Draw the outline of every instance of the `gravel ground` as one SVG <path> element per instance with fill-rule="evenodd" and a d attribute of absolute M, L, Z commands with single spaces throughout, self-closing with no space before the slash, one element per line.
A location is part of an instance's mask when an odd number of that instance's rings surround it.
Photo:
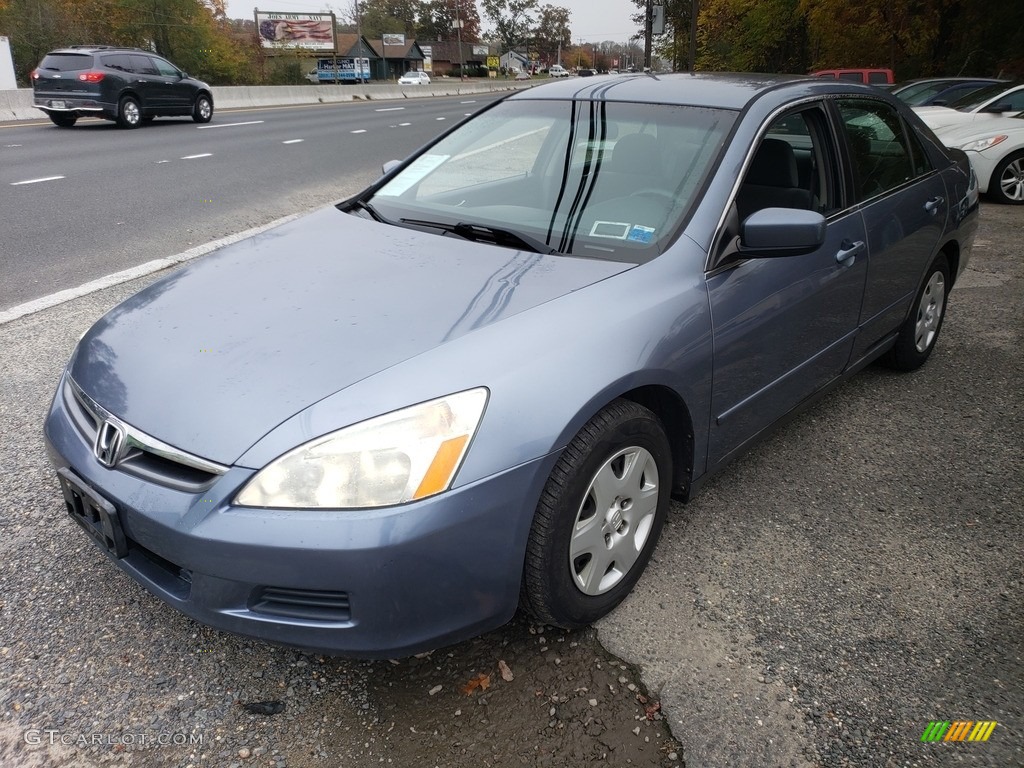
<path fill-rule="evenodd" d="M 621 609 L 594 630 L 569 634 L 517 621 L 477 640 L 397 663 L 332 660 L 244 640 L 200 626 L 151 597 L 117 569 L 68 521 L 42 447 L 40 424 L 59 373 L 77 337 L 100 313 L 148 281 L 136 281 L 0 327 L 0 766 L 83 768 L 94 766 L 370 766 L 608 765 L 623 766 L 1024 766 L 1021 609 L 1022 426 L 1024 271 L 1018 252 L 1024 209 L 987 205 L 970 270 L 955 291 L 936 354 L 923 370 L 905 377 L 870 368 L 725 472 L 693 503 L 675 508 L 647 577 Z M 920 733 L 934 720 L 995 720 L 1000 723 L 986 744 L 921 744 Z"/>

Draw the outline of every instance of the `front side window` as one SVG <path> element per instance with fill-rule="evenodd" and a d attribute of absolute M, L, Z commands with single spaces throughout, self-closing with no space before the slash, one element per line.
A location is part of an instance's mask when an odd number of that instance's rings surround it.
<path fill-rule="evenodd" d="M 160 75 L 166 77 L 177 77 L 180 75 L 178 69 L 166 61 L 152 56 L 151 59 L 155 65 Z"/>
<path fill-rule="evenodd" d="M 843 127 L 848 141 L 857 198 L 863 200 L 883 194 L 913 179 L 922 171 L 923 153 L 915 139 L 913 146 L 905 125 L 897 112 L 891 105 L 864 99 L 839 101 L 839 107 Z"/>
<path fill-rule="evenodd" d="M 690 211 L 736 117 L 732 111 L 680 106 L 583 101 L 508 100 L 470 121 L 426 151 L 384 185 L 366 202 L 390 223 L 519 246 L 508 233 L 555 253 L 643 262 L 661 252 Z"/>
<path fill-rule="evenodd" d="M 135 73 L 154 76 L 159 74 L 151 59 L 147 56 L 134 54 L 129 57 L 132 65 L 132 69 Z"/>

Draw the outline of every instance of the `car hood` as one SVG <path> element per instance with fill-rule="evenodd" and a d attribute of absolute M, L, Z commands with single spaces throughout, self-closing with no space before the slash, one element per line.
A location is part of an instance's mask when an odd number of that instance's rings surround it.
<path fill-rule="evenodd" d="M 998 116 L 988 113 L 962 112 L 948 107 L 938 106 L 930 106 L 928 107 L 914 107 L 913 110 L 933 131 L 947 126 L 967 124 L 973 121 L 993 119 Z"/>
<path fill-rule="evenodd" d="M 996 134 L 1005 133 L 1011 136 L 1020 137 L 1024 131 L 1024 118 L 1018 117 L 1011 118 L 995 118 L 963 124 L 948 125 L 935 131 L 936 134 L 946 146 L 958 146 L 962 144 Z"/>
<path fill-rule="evenodd" d="M 330 207 L 227 247 L 162 279 L 110 311 L 80 341 L 69 371 L 80 387 L 106 409 L 129 424 L 177 448 L 228 465 L 275 426 L 319 400 L 390 367 L 468 334 L 630 268 L 630 264 L 524 252 L 370 222 Z"/>

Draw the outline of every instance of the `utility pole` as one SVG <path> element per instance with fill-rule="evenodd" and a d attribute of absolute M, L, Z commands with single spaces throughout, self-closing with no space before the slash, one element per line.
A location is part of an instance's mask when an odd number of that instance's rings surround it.
<path fill-rule="evenodd" d="M 459 59 L 460 79 L 464 81 L 465 77 L 464 66 L 465 62 L 464 58 L 461 34 L 462 24 L 459 11 L 459 0 L 456 0 L 455 4 L 456 16 L 456 21 L 455 26 L 457 30 L 457 34 L 459 55 Z"/>
<path fill-rule="evenodd" d="M 691 17 L 689 49 L 689 70 L 691 74 L 695 72 L 696 43 L 698 26 L 699 0 L 692 0 L 691 9 Z"/>
<path fill-rule="evenodd" d="M 649 70 L 651 66 L 652 54 L 653 20 L 653 0 L 647 0 L 646 4 L 645 23 L 644 68 Z"/>

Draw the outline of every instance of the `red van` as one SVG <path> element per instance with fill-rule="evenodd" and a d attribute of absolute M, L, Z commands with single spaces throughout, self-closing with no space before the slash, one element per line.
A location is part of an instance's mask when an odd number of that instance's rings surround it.
<path fill-rule="evenodd" d="M 866 69 L 862 68 L 852 68 L 848 69 L 831 69 L 812 72 L 813 76 L 865 83 L 882 86 L 895 84 L 894 74 L 891 69 L 873 68 Z"/>

